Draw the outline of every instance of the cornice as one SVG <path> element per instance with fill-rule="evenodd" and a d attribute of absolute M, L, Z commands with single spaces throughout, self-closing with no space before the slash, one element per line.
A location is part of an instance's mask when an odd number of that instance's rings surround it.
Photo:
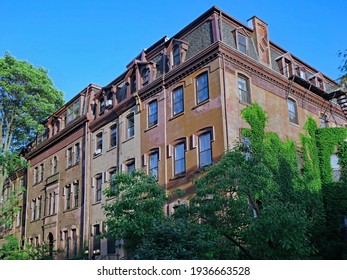
<path fill-rule="evenodd" d="M 231 63 L 239 68 L 260 78 L 265 81 L 274 85 L 288 93 L 292 96 L 302 99 L 304 101 L 316 106 L 320 108 L 326 108 L 331 105 L 328 101 L 304 88 L 294 82 L 291 82 L 291 80 L 270 68 L 262 64 L 235 50 L 224 43 L 219 41 L 220 49 L 220 55 L 225 57 L 227 61 Z M 345 117 L 341 109 L 337 106 L 333 105 L 335 114 L 344 119 Z"/>
<path fill-rule="evenodd" d="M 31 151 L 27 154 L 25 158 L 28 160 L 51 147 L 51 146 L 73 134 L 84 125 L 84 123 L 88 121 L 88 119 L 86 115 L 84 115 L 79 117 L 58 133 L 47 139 L 42 142 Z"/>

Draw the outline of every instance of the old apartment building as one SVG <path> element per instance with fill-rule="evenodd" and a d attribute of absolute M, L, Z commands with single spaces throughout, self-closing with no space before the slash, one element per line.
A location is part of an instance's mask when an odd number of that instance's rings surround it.
<path fill-rule="evenodd" d="M 102 206 L 110 200 L 103 195 L 104 188 L 113 188 L 110 179 L 115 172 L 127 172 L 139 168 L 154 176 L 162 187 L 169 192 L 179 187 L 187 192 L 188 196 L 194 193 L 191 181 L 200 169 L 218 160 L 240 137 L 240 129 L 247 125 L 240 117 L 241 110 L 253 102 L 260 104 L 269 115 L 268 130 L 278 133 L 284 140 L 287 136 L 298 142 L 298 134 L 304 132 L 303 127 L 308 116 L 312 116 L 320 126 L 344 126 L 346 122 L 345 95 L 336 82 L 283 48 L 270 41 L 267 24 L 257 17 L 251 18 L 246 26 L 214 6 L 206 12 L 172 37 L 164 37 L 150 47 L 144 50 L 126 66 L 126 70 L 107 85 L 102 87 L 90 85 L 47 120 L 45 134 L 30 146 L 26 157 L 30 164 L 26 175 L 27 189 L 23 218 L 25 227 L 20 232 L 25 241 L 37 244 L 44 242 L 51 244 L 52 248 L 65 251 L 58 258 L 72 258 L 82 251 L 90 258 L 113 259 L 121 258 L 123 253 L 118 249 L 117 241 L 97 238 L 106 230 Z M 169 215 L 177 204 L 183 201 L 167 201 L 166 211 Z"/>

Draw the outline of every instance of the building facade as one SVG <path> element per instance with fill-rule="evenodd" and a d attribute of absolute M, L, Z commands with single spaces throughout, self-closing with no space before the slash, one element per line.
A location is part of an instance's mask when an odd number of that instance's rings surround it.
<path fill-rule="evenodd" d="M 321 127 L 332 126 L 346 126 L 345 93 L 336 82 L 270 40 L 266 23 L 256 17 L 251 18 L 248 25 L 244 25 L 217 8 L 213 7 L 171 38 L 164 37 L 149 48 L 145 49 L 126 66 L 126 71 L 104 87 L 91 85 L 49 118 L 46 124 L 48 138 L 30 148 L 27 159 L 30 163 L 27 174 L 27 187 L 25 241 L 34 243 L 47 242 L 55 249 L 61 249 L 65 252 L 57 258 L 72 258 L 82 251 L 90 258 L 109 259 L 121 259 L 125 253 L 118 249 L 119 241 L 99 237 L 107 230 L 104 224 L 103 204 L 112 202 L 112 198 L 106 198 L 103 193 L 104 189 L 113 187 L 111 179 L 116 172 L 128 172 L 134 169 L 141 169 L 155 177 L 168 194 L 179 188 L 187 192 L 187 201 L 194 192 L 191 181 L 203 168 L 220 159 L 228 148 L 232 147 L 240 137 L 240 130 L 248 126 L 241 116 L 242 109 L 255 102 L 262 106 L 269 116 L 267 130 L 277 132 L 283 140 L 288 137 L 298 142 L 299 133 L 303 133 L 306 120 L 310 115 Z M 170 216 L 176 205 L 187 202 L 174 198 L 166 204 L 165 212 Z"/>

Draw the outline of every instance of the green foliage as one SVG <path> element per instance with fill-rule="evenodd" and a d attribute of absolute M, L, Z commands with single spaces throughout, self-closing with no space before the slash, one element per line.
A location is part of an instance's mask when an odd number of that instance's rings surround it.
<path fill-rule="evenodd" d="M 319 162 L 322 184 L 328 184 L 333 182 L 333 174 L 332 169 L 330 163 L 330 158 L 333 153 L 338 150 L 338 148 L 344 141 L 347 137 L 347 128 L 321 128 L 316 131 L 316 137 L 317 141 L 316 145 L 318 150 Z M 343 156 L 339 157 L 344 160 Z"/>
<path fill-rule="evenodd" d="M 166 198 L 164 190 L 158 185 L 153 176 L 147 176 L 141 171 L 136 170 L 130 174 L 126 173 L 118 173 L 113 177 L 114 182 L 117 186 L 116 190 L 109 189 L 105 190 L 106 195 L 114 198 L 107 203 L 103 207 L 106 218 L 106 222 L 108 229 L 107 235 L 119 239 L 127 240 L 126 244 L 130 252 L 135 249 L 147 231 L 151 229 L 154 224 L 163 220 L 164 216 L 163 208 Z"/>
<path fill-rule="evenodd" d="M 14 190 L 7 196 L 5 196 L 4 201 L 1 205 L 0 208 L 0 225 L 4 225 L 6 229 L 7 229 L 13 226 L 15 216 L 21 208 L 20 207 L 20 203 L 22 202 L 22 198 L 19 195 L 26 191 L 23 187 L 19 189 Z"/>
<path fill-rule="evenodd" d="M 232 248 L 228 248 L 226 240 L 220 239 L 214 229 L 206 225 L 199 224 L 194 221 L 190 221 L 187 217 L 176 219 L 172 217 L 169 217 L 162 222 L 152 227 L 146 234 L 135 252 L 135 259 L 168 260 L 199 260 L 203 259 L 207 260 L 212 259 L 228 259 L 236 252 L 231 252 Z"/>
<path fill-rule="evenodd" d="M 26 61 L 19 61 L 8 53 L 6 53 L 3 58 L 0 58 L 0 123 L 1 131 L 0 152 L 10 150 L 14 150 L 23 146 L 29 142 L 35 137 L 36 133 L 43 129 L 42 123 L 45 118 L 53 113 L 53 112 L 64 104 L 63 93 L 55 88 L 45 69 L 41 67 L 36 68 Z"/>
<path fill-rule="evenodd" d="M 51 252 L 49 246 L 46 244 L 42 244 L 41 246 L 37 246 L 30 244 L 26 244 L 25 248 L 21 248 L 18 238 L 12 235 L 5 236 L 6 243 L 0 249 L 0 260 L 48 260 L 53 259 L 54 252 Z"/>

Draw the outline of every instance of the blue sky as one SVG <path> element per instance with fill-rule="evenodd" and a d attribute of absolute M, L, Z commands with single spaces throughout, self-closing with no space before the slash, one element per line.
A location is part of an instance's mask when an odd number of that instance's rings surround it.
<path fill-rule="evenodd" d="M 339 50 L 347 49 L 346 22 L 347 0 L 328 1 L 318 0 L 293 0 L 289 1 L 255 0 L 245 0 L 211 1 L 207 0 L 145 1 L 87 0 L 61 0 L 57 1 L 39 0 L 0 0 L 0 58 L 8 51 L 19 60 L 26 60 L 36 66 L 44 66 L 56 87 L 64 92 L 65 100 L 68 101 L 90 83 L 105 85 L 124 72 L 126 66 L 142 49 L 147 48 L 164 36 L 171 37 L 211 7 L 216 6 L 246 25 L 248 19 L 255 15 L 268 23 L 270 40 L 335 80 L 341 75 L 337 67 L 342 63 L 337 54 Z"/>

